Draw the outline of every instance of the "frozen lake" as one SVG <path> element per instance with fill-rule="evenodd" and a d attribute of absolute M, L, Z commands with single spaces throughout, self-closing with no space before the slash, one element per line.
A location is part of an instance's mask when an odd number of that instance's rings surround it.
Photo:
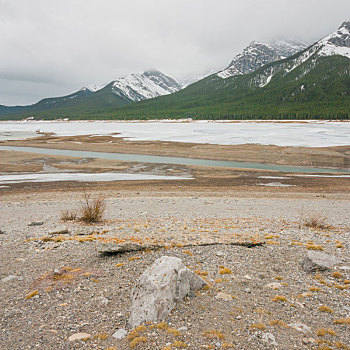
<path fill-rule="evenodd" d="M 36 132 L 54 133 L 58 136 L 91 135 L 110 135 L 135 140 L 184 142 L 218 144 L 223 145 L 252 144 L 287 146 L 316 147 L 339 146 L 350 145 L 350 122 L 297 122 L 289 123 L 267 122 L 215 122 L 209 121 L 187 122 L 163 121 L 152 122 L 80 121 L 72 122 L 47 121 L 43 122 L 0 122 L 0 140 L 19 139 L 37 136 Z"/>

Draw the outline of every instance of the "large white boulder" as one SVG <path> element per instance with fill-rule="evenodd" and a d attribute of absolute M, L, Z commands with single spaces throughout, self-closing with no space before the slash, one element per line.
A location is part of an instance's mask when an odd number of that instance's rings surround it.
<path fill-rule="evenodd" d="M 135 327 L 145 322 L 157 322 L 165 319 L 175 306 L 176 302 L 181 301 L 191 291 L 198 290 L 206 284 L 204 280 L 187 268 L 179 258 L 166 256 L 162 256 L 153 263 L 152 266 L 145 270 L 136 284 L 132 292 L 132 303 L 130 312 L 129 323 L 130 327 Z"/>

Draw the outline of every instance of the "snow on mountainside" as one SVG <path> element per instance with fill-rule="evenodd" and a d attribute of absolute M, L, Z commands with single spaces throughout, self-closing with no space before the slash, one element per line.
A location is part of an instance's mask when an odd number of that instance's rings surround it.
<path fill-rule="evenodd" d="M 280 58 L 276 52 L 269 46 L 265 44 L 254 41 L 240 53 L 234 57 L 230 64 L 228 68 L 222 71 L 217 74 L 220 78 L 227 78 L 231 76 L 251 73 L 264 65 L 277 60 Z"/>
<path fill-rule="evenodd" d="M 304 64 L 302 71 L 293 79 L 298 80 L 302 78 L 306 75 L 318 65 L 321 57 L 338 55 L 350 58 L 350 21 L 347 21 L 342 24 L 338 30 L 317 42 L 308 48 L 286 62 L 282 61 L 277 65 L 268 66 L 262 73 L 256 75 L 251 85 L 262 87 L 266 86 L 277 73 L 281 73 L 284 76 Z M 305 87 L 301 86 L 300 89 L 304 92 Z"/>
<path fill-rule="evenodd" d="M 294 41 L 273 41 L 270 45 L 266 44 L 254 41 L 240 53 L 234 57 L 229 66 L 224 70 L 218 73 L 217 76 L 224 79 L 232 76 L 251 73 L 263 66 L 267 64 L 292 55 L 306 48 L 308 44 Z"/>
<path fill-rule="evenodd" d="M 112 89 L 113 93 L 123 98 L 134 101 L 139 101 L 156 97 L 168 94 L 173 93 L 181 89 L 181 86 L 173 79 L 165 75 L 158 71 L 152 70 L 154 71 L 148 71 L 141 74 L 133 74 L 129 76 L 115 80 L 112 85 Z"/>
<path fill-rule="evenodd" d="M 278 55 L 282 58 L 286 58 L 295 54 L 305 49 L 310 45 L 304 42 L 287 40 L 276 40 L 269 43 L 269 44 Z"/>
<path fill-rule="evenodd" d="M 333 33 L 321 40 L 316 44 L 321 48 L 318 54 L 322 56 L 338 55 L 345 56 L 350 58 L 350 19 L 342 24 L 337 31 Z"/>

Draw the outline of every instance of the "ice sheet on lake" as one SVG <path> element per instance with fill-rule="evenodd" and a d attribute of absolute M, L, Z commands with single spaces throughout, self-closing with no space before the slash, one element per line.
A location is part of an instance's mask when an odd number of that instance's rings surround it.
<path fill-rule="evenodd" d="M 59 136 L 92 135 L 110 135 L 134 140 L 187 142 L 217 144 L 223 145 L 254 144 L 286 146 L 315 147 L 338 146 L 350 145 L 350 122 L 300 122 L 288 123 L 240 122 L 236 123 L 207 121 L 189 122 L 160 121 L 156 122 L 119 122 L 87 121 L 71 122 L 48 121 L 44 122 L 0 122 L 0 133 L 10 132 L 14 133 L 33 132 L 37 130 L 44 132 L 52 132 Z"/>
<path fill-rule="evenodd" d="M 0 175 L 0 184 L 6 184 L 28 182 L 45 182 L 68 181 L 90 182 L 109 181 L 118 181 L 141 180 L 177 180 L 192 179 L 192 177 L 165 176 L 142 174 L 136 174 L 118 173 L 108 172 L 106 173 L 42 173 L 20 174 L 12 174 Z"/>

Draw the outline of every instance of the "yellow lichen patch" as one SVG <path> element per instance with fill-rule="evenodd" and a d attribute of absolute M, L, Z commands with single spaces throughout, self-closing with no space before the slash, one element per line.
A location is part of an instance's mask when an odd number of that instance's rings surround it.
<path fill-rule="evenodd" d="M 173 343 L 172 343 L 171 347 L 174 348 L 187 348 L 188 346 L 189 345 L 180 340 L 178 340 L 176 341 Z"/>
<path fill-rule="evenodd" d="M 91 278 L 91 282 L 92 281 L 95 283 L 99 283 L 99 280 L 95 279 L 96 278 Z"/>
<path fill-rule="evenodd" d="M 311 244 L 306 244 L 306 248 L 309 250 L 318 250 L 323 251 L 324 249 L 321 245 Z"/>
<path fill-rule="evenodd" d="M 88 272 L 84 273 L 83 274 L 84 277 L 88 277 L 92 275 L 92 273 Z"/>
<path fill-rule="evenodd" d="M 316 330 L 316 335 L 319 336 L 331 335 L 335 336 L 336 334 L 333 329 L 327 328 L 321 328 Z"/>
<path fill-rule="evenodd" d="M 99 333 L 101 334 L 97 334 L 93 337 L 96 339 L 101 340 L 106 340 L 109 336 L 108 334 L 104 333 Z"/>
<path fill-rule="evenodd" d="M 264 309 L 258 308 L 253 311 L 259 314 L 264 314 L 268 312 L 266 309 Z"/>
<path fill-rule="evenodd" d="M 131 341 L 140 335 L 139 334 L 137 331 L 134 330 L 130 332 L 127 337 L 128 340 Z"/>
<path fill-rule="evenodd" d="M 257 323 L 250 325 L 250 328 L 253 329 L 264 330 L 266 329 L 266 325 L 263 323 Z"/>
<path fill-rule="evenodd" d="M 171 328 L 169 327 L 166 331 L 170 334 L 174 336 L 175 337 L 177 337 L 181 335 L 180 331 L 176 330 L 178 329 Z"/>
<path fill-rule="evenodd" d="M 350 317 L 348 318 L 339 318 L 334 320 L 333 323 L 334 324 L 345 324 L 350 325 Z"/>
<path fill-rule="evenodd" d="M 133 330 L 136 332 L 138 332 L 142 333 L 146 331 L 147 329 L 145 325 L 141 325 L 137 327 Z"/>
<path fill-rule="evenodd" d="M 219 274 L 223 275 L 224 274 L 232 274 L 232 271 L 228 268 L 223 267 L 223 269 L 222 267 L 219 271 Z"/>
<path fill-rule="evenodd" d="M 280 301 L 284 302 L 288 300 L 287 299 L 285 296 L 280 295 L 276 295 L 275 297 L 271 299 L 273 302 L 277 302 Z"/>
<path fill-rule="evenodd" d="M 223 278 L 219 278 L 214 281 L 216 283 L 220 283 L 225 281 L 229 281 L 228 280 Z"/>
<path fill-rule="evenodd" d="M 171 347 L 172 346 L 165 346 L 165 347 L 161 349 L 163 350 L 172 350 Z"/>
<path fill-rule="evenodd" d="M 25 298 L 27 300 L 33 297 L 38 294 L 38 290 L 35 290 L 31 292 L 26 295 Z"/>
<path fill-rule="evenodd" d="M 348 289 L 349 287 L 349 285 L 342 285 L 335 283 L 334 286 L 336 288 L 342 290 Z"/>
<path fill-rule="evenodd" d="M 118 350 L 118 348 L 114 346 L 110 347 L 109 347 L 104 350 Z"/>
<path fill-rule="evenodd" d="M 315 286 L 313 286 L 309 288 L 309 291 L 314 292 L 320 292 L 321 290 L 321 289 Z"/>
<path fill-rule="evenodd" d="M 222 348 L 225 349 L 232 349 L 234 348 L 234 344 L 225 342 L 225 343 L 222 344 Z"/>
<path fill-rule="evenodd" d="M 206 271 L 196 270 L 194 271 L 197 275 L 202 276 L 208 276 L 208 272 Z"/>
<path fill-rule="evenodd" d="M 288 324 L 287 325 L 284 321 L 280 320 L 273 320 L 268 323 L 272 326 L 279 326 L 287 328 L 289 327 Z"/>
<path fill-rule="evenodd" d="M 193 256 L 193 253 L 192 252 L 188 250 L 184 250 L 183 253 L 190 255 L 188 256 Z"/>
<path fill-rule="evenodd" d="M 319 308 L 319 311 L 324 312 L 333 313 L 333 310 L 329 307 L 325 305 L 321 305 Z"/>
<path fill-rule="evenodd" d="M 204 336 L 209 339 L 223 339 L 225 338 L 224 334 L 219 331 L 215 330 L 212 330 L 204 332 Z"/>
<path fill-rule="evenodd" d="M 268 241 L 265 243 L 272 245 L 278 245 L 281 243 L 274 241 Z"/>
<path fill-rule="evenodd" d="M 341 243 L 337 243 L 336 246 L 336 248 L 344 248 L 344 245 Z"/>
<path fill-rule="evenodd" d="M 343 277 L 343 275 L 338 271 L 334 271 L 331 275 L 331 277 L 339 279 Z"/>
<path fill-rule="evenodd" d="M 344 349 L 349 350 L 350 348 L 350 347 L 342 343 L 337 341 L 337 342 L 334 343 L 335 347 L 338 349 Z"/>
<path fill-rule="evenodd" d="M 161 322 L 157 324 L 156 327 L 157 329 L 161 329 L 166 330 L 170 327 L 169 326 L 166 322 Z"/>
<path fill-rule="evenodd" d="M 278 280 L 283 280 L 283 277 L 279 276 L 276 276 L 275 279 Z"/>
<path fill-rule="evenodd" d="M 203 286 L 202 289 L 203 290 L 208 290 L 212 288 L 209 284 L 207 284 Z"/>
<path fill-rule="evenodd" d="M 125 265 L 124 263 L 119 263 L 114 266 L 117 267 L 117 268 Z"/>
<path fill-rule="evenodd" d="M 277 235 L 268 235 L 264 237 L 266 240 L 270 240 L 274 238 L 278 238 L 281 236 Z"/>
<path fill-rule="evenodd" d="M 346 285 L 350 284 L 350 280 L 345 279 L 345 280 L 342 282 Z"/>
<path fill-rule="evenodd" d="M 140 257 L 131 257 L 127 260 L 129 261 L 140 260 Z"/>
<path fill-rule="evenodd" d="M 146 343 L 147 341 L 146 337 L 142 336 L 138 337 L 137 337 L 132 340 L 129 345 L 130 348 L 133 349 L 141 343 Z"/>

